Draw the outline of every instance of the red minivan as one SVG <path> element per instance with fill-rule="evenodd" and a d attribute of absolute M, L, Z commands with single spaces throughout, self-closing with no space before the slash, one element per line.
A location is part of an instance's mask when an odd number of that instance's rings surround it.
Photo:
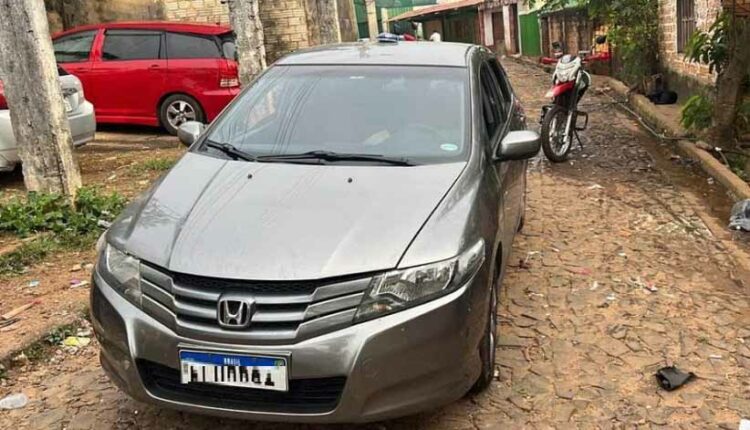
<path fill-rule="evenodd" d="M 210 122 L 239 92 L 238 66 L 236 60 L 235 36 L 227 26 L 168 22 L 122 22 L 81 26 L 53 35 L 53 44 L 57 62 L 82 82 L 87 99 L 95 106 L 97 123 L 122 123 L 161 126 L 174 135 L 182 123 L 192 120 Z"/>

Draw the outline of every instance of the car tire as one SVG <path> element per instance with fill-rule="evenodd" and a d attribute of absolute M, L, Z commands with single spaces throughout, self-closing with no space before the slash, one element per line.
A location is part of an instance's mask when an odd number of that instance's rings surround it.
<path fill-rule="evenodd" d="M 197 100 L 187 95 L 181 94 L 175 94 L 164 99 L 159 108 L 159 119 L 163 128 L 172 135 L 176 135 L 179 127 L 182 123 L 189 121 L 194 121 L 205 122 L 205 115 L 203 110 Z"/>
<path fill-rule="evenodd" d="M 497 329 L 497 282 L 494 282 L 492 286 L 487 326 L 479 348 L 479 352 L 481 360 L 481 373 L 471 390 L 471 394 L 477 394 L 487 389 L 492 384 L 494 377 L 495 367 Z"/>

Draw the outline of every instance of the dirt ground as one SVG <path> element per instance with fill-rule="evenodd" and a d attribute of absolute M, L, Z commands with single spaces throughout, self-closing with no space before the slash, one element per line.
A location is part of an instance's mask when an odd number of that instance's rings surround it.
<path fill-rule="evenodd" d="M 531 163 L 526 228 L 518 237 L 501 298 L 501 333 L 497 357 L 498 381 L 486 392 L 413 417 L 360 427 L 370 429 L 642 428 L 714 428 L 737 429 L 741 418 L 750 418 L 750 301 L 747 248 L 744 237 L 724 231 L 731 200 L 690 164 L 673 154 L 668 144 L 657 142 L 606 96 L 593 90 L 581 106 L 591 112 L 591 128 L 584 133 L 585 149 L 574 152 L 571 162 L 554 166 L 539 158 Z M 224 428 L 309 429 L 322 427 L 262 424 L 217 419 L 165 410 L 137 403 L 111 385 L 98 366 L 96 343 L 73 353 L 62 351 L 50 361 L 11 371 L 0 395 L 24 391 L 32 401 L 22 409 L 0 412 L 0 428 L 33 429 L 167 428 L 214 429 Z M 550 77 L 538 69 L 510 61 L 504 61 L 531 121 L 535 122 Z M 656 369 L 669 363 L 696 374 L 698 379 L 671 393 L 657 387 L 653 375 Z M 101 168 L 98 178 L 105 178 L 112 168 Z M 118 150 L 108 157 L 121 157 Z"/>
<path fill-rule="evenodd" d="M 19 276 L 0 276 L 0 314 L 34 301 L 39 301 L 33 311 L 21 314 L 19 322 L 5 329 L 0 329 L 0 358 L 44 334 L 52 325 L 72 321 L 85 304 L 88 294 L 88 287 L 79 288 L 74 286 L 90 278 L 90 269 L 95 257 L 93 250 L 64 252 L 53 256 Z M 148 169 L 150 160 L 176 160 L 185 151 L 175 138 L 152 128 L 104 126 L 97 134 L 95 141 L 76 150 L 84 185 L 96 185 L 108 192 L 116 191 L 131 198 L 144 189 L 163 172 Z M 0 201 L 6 201 L 25 191 L 22 176 L 19 169 L 14 173 L 0 175 Z M 0 254 L 18 247 L 21 240 L 5 236 L 0 238 Z"/>

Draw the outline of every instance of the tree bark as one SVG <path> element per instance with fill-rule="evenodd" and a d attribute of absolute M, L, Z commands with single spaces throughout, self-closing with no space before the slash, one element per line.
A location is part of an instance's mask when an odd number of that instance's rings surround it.
<path fill-rule="evenodd" d="M 371 40 L 375 40 L 379 33 L 377 18 L 377 8 L 375 0 L 365 0 L 366 6 L 368 26 L 369 37 Z"/>
<path fill-rule="evenodd" d="M 244 85 L 248 85 L 260 73 L 267 67 L 263 28 L 260 18 L 259 5 L 259 0 L 228 0 L 230 24 L 236 35 L 236 42 L 239 64 L 239 80 Z"/>
<path fill-rule="evenodd" d="M 729 149 L 735 147 L 735 127 L 736 113 L 743 96 L 742 88 L 744 80 L 750 66 L 750 25 L 736 17 L 739 21 L 732 25 L 729 60 L 717 78 L 716 89 L 716 96 L 713 113 L 713 125 L 708 135 L 709 139 L 714 145 Z"/>
<path fill-rule="evenodd" d="M 73 196 L 81 185 L 81 177 L 73 151 L 73 143 L 63 99 L 43 0 L 0 0 L 0 75 L 4 80 L 6 97 L 10 110 L 10 117 L 22 165 L 26 188 L 30 191 L 50 192 Z"/>
<path fill-rule="evenodd" d="M 321 44 L 333 44 L 341 42 L 340 25 L 339 20 L 337 0 L 318 0 L 318 12 Z"/>
<path fill-rule="evenodd" d="M 338 8 L 338 0 L 305 0 L 305 9 L 307 18 L 308 36 L 308 42 L 310 46 L 315 46 L 323 44 L 332 44 L 341 42 L 341 33 Z"/>
<path fill-rule="evenodd" d="M 354 42 L 358 40 L 358 33 L 356 13 L 353 1 L 351 0 L 338 0 L 338 9 L 339 21 L 341 40 L 345 42 Z"/>

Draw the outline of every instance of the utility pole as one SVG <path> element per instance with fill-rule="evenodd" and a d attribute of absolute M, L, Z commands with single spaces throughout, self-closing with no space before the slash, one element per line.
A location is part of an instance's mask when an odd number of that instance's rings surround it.
<path fill-rule="evenodd" d="M 80 172 L 73 151 L 73 144 L 62 93 L 43 0 L 0 0 L 0 75 L 4 79 L 6 99 L 10 108 L 11 122 L 17 144 L 27 190 L 62 194 L 74 197 L 81 184 Z"/>
<path fill-rule="evenodd" d="M 371 40 L 375 40 L 379 32 L 377 20 L 377 13 L 376 0 L 365 0 L 366 4 L 367 17 L 369 34 Z"/>
<path fill-rule="evenodd" d="M 248 85 L 260 73 L 267 67 L 263 28 L 260 18 L 259 5 L 259 0 L 227 0 L 229 11 L 230 24 L 236 35 L 236 42 L 239 64 L 239 78 L 242 85 Z"/>

